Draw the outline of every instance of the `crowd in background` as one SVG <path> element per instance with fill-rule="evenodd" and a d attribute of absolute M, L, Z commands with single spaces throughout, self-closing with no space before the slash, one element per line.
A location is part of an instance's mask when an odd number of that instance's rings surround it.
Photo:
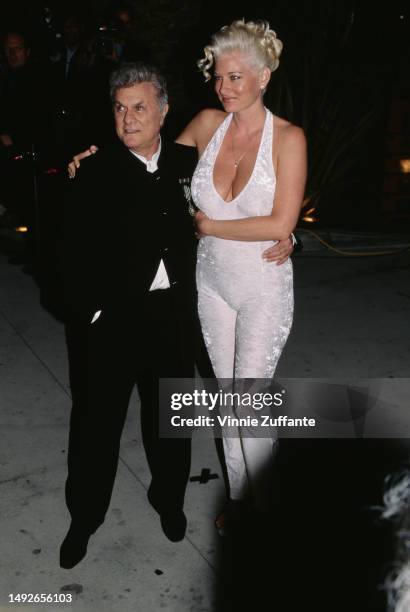
<path fill-rule="evenodd" d="M 0 227 L 26 226 L 32 235 L 39 229 L 39 191 L 43 202 L 55 195 L 55 177 L 65 173 L 66 164 L 72 155 L 93 143 L 102 145 L 112 134 L 112 122 L 107 79 L 114 67 L 123 61 L 149 61 L 148 53 L 139 39 L 137 23 L 132 8 L 118 5 L 102 22 L 86 23 L 79 14 L 56 15 L 46 6 L 29 28 L 21 28 L 19 23 L 3 24 L 0 60 L 0 170 L 2 179 L 0 183 Z"/>

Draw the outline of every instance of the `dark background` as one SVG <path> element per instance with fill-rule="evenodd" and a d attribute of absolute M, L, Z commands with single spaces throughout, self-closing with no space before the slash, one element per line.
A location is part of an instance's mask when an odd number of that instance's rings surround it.
<path fill-rule="evenodd" d="M 195 64 L 213 32 L 236 18 L 267 19 L 284 44 L 280 67 L 274 74 L 266 98 L 266 105 L 275 113 L 303 127 L 309 142 L 309 172 L 305 211 L 314 208 L 314 217 L 320 225 L 344 228 L 400 231 L 410 223 L 410 190 L 408 176 L 399 176 L 396 159 L 388 161 L 387 157 L 410 156 L 409 65 L 409 14 L 404 3 L 397 0 L 378 6 L 374 2 L 355 0 L 312 0 L 264 2 L 260 0 L 235 3 L 234 8 L 221 2 L 144 0 L 139 2 L 128 2 L 135 12 L 138 35 L 149 50 L 149 61 L 160 65 L 168 77 L 172 110 L 166 127 L 169 136 L 175 136 L 189 119 L 201 108 L 217 104 L 210 82 L 205 84 Z M 37 26 L 41 9 L 47 3 L 60 18 L 77 11 L 85 22 L 86 32 L 92 35 L 119 3 L 94 1 L 45 3 L 20 0 L 12 3 L 3 3 L 0 9 L 0 23 L 3 31 L 15 24 L 31 33 L 34 58 L 41 47 L 41 30 Z M 400 122 L 401 141 L 394 152 L 389 149 L 389 137 Z"/>

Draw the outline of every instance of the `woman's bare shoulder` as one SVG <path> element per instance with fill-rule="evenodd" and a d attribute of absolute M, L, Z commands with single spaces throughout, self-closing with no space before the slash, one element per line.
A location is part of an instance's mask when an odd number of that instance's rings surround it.
<path fill-rule="evenodd" d="M 289 139 L 294 140 L 305 138 L 304 129 L 292 123 L 287 120 L 273 114 L 273 119 L 274 133 L 276 130 L 276 136 L 282 140 L 288 141 Z"/>
<path fill-rule="evenodd" d="M 208 142 L 221 123 L 223 122 L 227 115 L 227 113 L 221 110 L 208 108 L 199 112 L 192 121 L 198 144 L 203 144 L 204 142 Z"/>
<path fill-rule="evenodd" d="M 218 127 L 227 116 L 228 113 L 218 109 L 208 108 L 199 112 L 196 117 L 201 125 L 205 127 Z"/>
<path fill-rule="evenodd" d="M 274 128 L 273 133 L 273 138 L 277 151 L 279 152 L 290 147 L 301 146 L 306 146 L 306 139 L 304 129 L 280 117 L 273 115 L 273 124 Z"/>
<path fill-rule="evenodd" d="M 208 108 L 201 111 L 193 118 L 177 139 L 176 142 L 183 144 L 192 144 L 196 146 L 200 149 L 203 148 L 204 142 L 209 141 L 215 131 L 228 114 L 221 110 Z"/>

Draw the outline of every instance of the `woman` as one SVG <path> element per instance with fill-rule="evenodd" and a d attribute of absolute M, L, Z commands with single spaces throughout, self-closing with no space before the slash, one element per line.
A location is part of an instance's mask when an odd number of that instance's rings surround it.
<path fill-rule="evenodd" d="M 196 216 L 197 230 L 201 238 L 198 249 L 197 274 L 200 319 L 207 347 L 217 379 L 271 379 L 291 328 L 293 309 L 293 290 L 292 265 L 290 260 L 279 267 L 261 259 L 261 254 L 273 241 L 288 237 L 297 223 L 304 193 L 306 174 L 306 144 L 303 130 L 273 115 L 264 107 L 263 96 L 273 70 L 278 67 L 282 44 L 266 22 L 235 21 L 215 34 L 209 46 L 205 47 L 205 58 L 197 63 L 208 81 L 213 66 L 215 90 L 225 110 L 205 110 L 197 115 L 178 138 L 176 142 L 197 147 L 200 158 L 192 180 L 192 194 L 199 211 Z M 223 439 L 231 499 L 241 501 L 250 495 L 256 507 L 263 510 L 266 503 L 266 479 L 273 454 L 273 438 L 243 437 L 240 430 L 234 438 L 232 432 Z"/>
<path fill-rule="evenodd" d="M 197 62 L 206 78 L 210 78 L 210 69 L 214 65 L 215 89 L 225 111 L 207 109 L 198 114 L 176 140 L 181 144 L 197 147 L 200 159 L 192 180 L 192 195 L 197 206 L 196 225 L 200 241 L 198 251 L 197 279 L 199 298 L 199 312 L 205 340 L 217 379 L 271 379 L 291 327 L 293 310 L 293 290 L 292 267 L 290 259 L 278 267 L 286 258 L 271 245 L 287 239 L 297 223 L 303 197 L 306 177 L 306 141 L 301 129 L 271 114 L 263 105 L 263 96 L 273 70 L 277 68 L 282 45 L 266 22 L 235 21 L 214 35 L 211 44 L 205 48 L 205 58 Z M 273 453 L 273 439 L 245 437 L 239 430 L 233 438 L 231 434 L 223 437 L 231 501 L 241 501 L 251 496 L 255 506 L 261 509 L 266 505 L 266 484 Z M 84 155 L 79 155 L 70 166 L 72 176 Z M 217 526 L 222 527 L 223 515 L 217 518 Z"/>

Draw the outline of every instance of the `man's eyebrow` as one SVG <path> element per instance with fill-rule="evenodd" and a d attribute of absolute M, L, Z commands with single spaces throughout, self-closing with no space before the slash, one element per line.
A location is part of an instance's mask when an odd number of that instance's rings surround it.
<path fill-rule="evenodd" d="M 142 100 L 140 100 L 138 101 L 134 102 L 130 105 L 132 106 L 136 106 L 143 105 L 146 103 Z M 114 104 L 117 104 L 121 106 L 126 107 L 126 105 L 120 101 L 115 99 Z"/>

